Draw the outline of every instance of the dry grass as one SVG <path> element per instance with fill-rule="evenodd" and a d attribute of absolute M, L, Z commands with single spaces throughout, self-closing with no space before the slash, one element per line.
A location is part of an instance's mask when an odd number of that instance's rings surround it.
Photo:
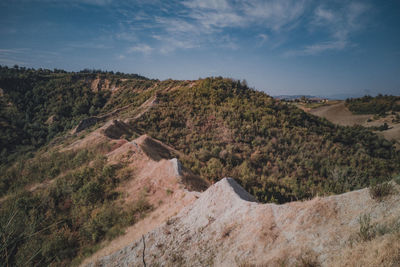
<path fill-rule="evenodd" d="M 387 197 L 395 193 L 394 185 L 389 182 L 385 182 L 385 183 L 378 184 L 370 187 L 369 189 L 370 197 L 378 201 L 381 201 Z"/>
<path fill-rule="evenodd" d="M 358 243 L 345 249 L 332 260 L 329 265 L 332 266 L 369 266 L 373 267 L 384 266 L 400 266 L 400 233 L 393 233 L 395 234 L 386 235 L 373 239 L 370 241 Z"/>

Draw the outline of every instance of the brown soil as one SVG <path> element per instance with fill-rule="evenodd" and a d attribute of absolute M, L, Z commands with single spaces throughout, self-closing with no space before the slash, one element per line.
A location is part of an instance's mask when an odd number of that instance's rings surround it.
<path fill-rule="evenodd" d="M 392 122 L 395 117 L 394 115 L 387 115 L 386 117 L 377 119 L 372 115 L 355 115 L 350 112 L 345 106 L 343 100 L 337 104 L 306 110 L 305 111 L 317 116 L 325 118 L 333 123 L 345 126 L 361 125 L 365 127 L 378 127 L 386 123 L 389 125 L 389 129 L 384 131 L 374 131 L 379 135 L 383 136 L 386 140 L 394 140 L 398 149 L 400 149 L 400 123 L 394 123 Z"/>
<path fill-rule="evenodd" d="M 368 119 L 372 117 L 372 115 L 355 115 L 350 112 L 345 106 L 344 102 L 340 102 L 340 103 L 332 105 L 327 106 L 323 106 L 315 109 L 309 110 L 308 112 L 314 115 L 325 118 L 333 123 L 345 126 L 362 125 L 367 122 Z"/>

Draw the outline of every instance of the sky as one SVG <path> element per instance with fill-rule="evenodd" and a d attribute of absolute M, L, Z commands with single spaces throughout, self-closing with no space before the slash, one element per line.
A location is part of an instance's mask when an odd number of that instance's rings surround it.
<path fill-rule="evenodd" d="M 400 0 L 365 0 L 361 1 L 343 0 L 213 0 L 125 0 L 0 0 L 0 65 L 19 66 L 77 71 L 85 68 L 136 73 L 155 79 L 195 79 L 213 76 L 223 76 L 247 81 L 250 86 L 272 95 L 287 95 L 302 94 L 324 96 L 351 96 L 382 93 L 400 95 Z"/>

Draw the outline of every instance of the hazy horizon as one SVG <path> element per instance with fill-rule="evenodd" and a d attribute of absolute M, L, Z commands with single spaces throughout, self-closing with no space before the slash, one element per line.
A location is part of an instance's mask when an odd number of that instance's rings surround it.
<path fill-rule="evenodd" d="M 17 65 L 36 68 L 57 68 L 69 71 L 78 71 L 85 68 L 134 73 L 157 79 L 195 79 L 211 76 L 221 76 L 247 80 L 248 85 L 271 95 L 361 96 L 367 94 L 400 94 L 400 16 L 400 3 L 394 0 L 382 2 L 370 1 L 330 0 L 322 3 L 312 0 L 259 1 L 201 0 L 176 1 L 140 0 L 125 1 L 101 0 L 68 1 L 46 0 L 6 0 L 1 3 L 0 34 L 0 65 Z"/>

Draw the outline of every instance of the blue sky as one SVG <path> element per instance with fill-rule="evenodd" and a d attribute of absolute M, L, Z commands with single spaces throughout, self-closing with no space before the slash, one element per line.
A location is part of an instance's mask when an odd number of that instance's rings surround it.
<path fill-rule="evenodd" d="M 74 70 L 89 68 L 137 73 L 153 78 L 194 79 L 210 76 L 221 76 L 246 79 L 249 85 L 273 95 L 286 94 L 335 95 L 340 94 L 370 94 L 383 93 L 400 95 L 400 0 L 361 1 L 341 0 L 246 0 L 187 0 L 183 1 L 137 0 L 118 1 L 108 0 L 59 1 L 55 0 L 1 0 L 0 5 L 0 64 L 11 66 L 15 64 L 27 67 Z"/>

